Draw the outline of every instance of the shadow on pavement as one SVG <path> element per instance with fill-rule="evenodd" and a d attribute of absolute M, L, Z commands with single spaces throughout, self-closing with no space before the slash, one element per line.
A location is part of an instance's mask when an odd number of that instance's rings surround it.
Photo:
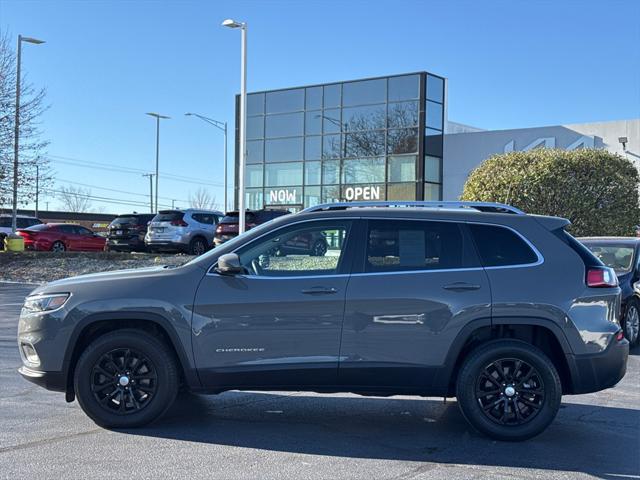
<path fill-rule="evenodd" d="M 183 395 L 164 418 L 151 427 L 125 431 L 129 434 L 230 446 L 317 455 L 455 464 L 509 467 L 581 472 L 603 478 L 636 477 L 640 471 L 639 443 L 640 410 L 577 404 L 563 404 L 556 420 L 542 435 L 523 443 L 495 442 L 474 432 L 465 421 L 455 403 L 430 400 L 317 396 L 301 393 L 291 395 L 245 392 L 227 392 L 218 396 Z"/>

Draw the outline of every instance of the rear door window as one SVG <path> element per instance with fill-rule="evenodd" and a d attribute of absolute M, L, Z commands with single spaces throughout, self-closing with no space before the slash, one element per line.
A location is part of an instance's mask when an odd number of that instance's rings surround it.
<path fill-rule="evenodd" d="M 485 267 L 493 267 L 532 264 L 538 262 L 538 256 L 527 243 L 515 232 L 507 228 L 494 225 L 475 224 L 469 223 L 469 227 L 482 262 Z"/>
<path fill-rule="evenodd" d="M 480 266 L 470 241 L 464 234 L 459 223 L 449 222 L 401 220 L 370 220 L 368 224 L 367 237 L 367 247 L 365 259 L 365 272 L 384 272 L 426 270 L 438 270 L 476 267 Z"/>

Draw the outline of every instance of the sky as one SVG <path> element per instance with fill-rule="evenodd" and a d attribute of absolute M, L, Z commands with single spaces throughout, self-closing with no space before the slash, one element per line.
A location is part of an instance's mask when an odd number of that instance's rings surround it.
<path fill-rule="evenodd" d="M 148 210 L 149 181 L 141 175 L 155 169 L 155 121 L 144 112 L 158 112 L 172 117 L 161 124 L 159 205 L 185 207 L 198 188 L 205 188 L 215 196 L 220 208 L 223 200 L 223 133 L 184 112 L 192 111 L 229 124 L 229 181 L 232 186 L 234 99 L 240 83 L 240 32 L 219 26 L 226 17 L 248 23 L 248 90 L 255 91 L 425 70 L 449 78 L 448 119 L 487 129 L 499 129 L 640 118 L 640 0 L 563 0 L 375 1 L 341 0 L 129 1 L 0 0 L 0 30 L 15 38 L 19 34 L 44 39 L 46 44 L 23 46 L 23 69 L 32 83 L 46 88 L 49 107 L 42 122 L 57 186 L 72 184 L 90 190 L 92 196 L 108 200 L 92 200 L 93 209 L 113 213 Z M 61 203 L 51 195 L 41 199 L 41 208 L 57 209 Z"/>

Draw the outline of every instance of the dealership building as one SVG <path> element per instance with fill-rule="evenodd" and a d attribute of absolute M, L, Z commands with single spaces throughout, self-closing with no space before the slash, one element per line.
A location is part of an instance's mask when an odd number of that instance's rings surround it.
<path fill-rule="evenodd" d="M 274 207 L 295 210 L 327 202 L 369 200 L 457 200 L 469 173 L 492 154 L 534 148 L 604 148 L 626 156 L 640 165 L 640 119 L 598 123 L 493 131 L 486 130 L 447 121 L 447 82 L 445 78 L 424 71 L 406 74 L 250 93 L 247 97 L 247 140 L 245 182 L 246 208 Z M 236 151 L 238 153 L 239 101 L 236 97 Z M 236 201 L 237 195 L 239 157 L 236 152 Z"/>

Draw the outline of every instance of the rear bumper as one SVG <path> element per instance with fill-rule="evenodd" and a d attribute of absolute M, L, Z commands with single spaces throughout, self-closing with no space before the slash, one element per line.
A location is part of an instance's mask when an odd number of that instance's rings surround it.
<path fill-rule="evenodd" d="M 107 247 L 110 249 L 125 249 L 129 250 L 136 249 L 145 249 L 146 246 L 144 240 L 137 236 L 129 238 L 108 238 L 107 243 Z"/>
<path fill-rule="evenodd" d="M 62 372 L 45 372 L 33 370 L 25 366 L 21 366 L 18 371 L 23 378 L 30 382 L 49 390 L 62 392 L 66 391 L 66 382 L 65 377 Z"/>
<path fill-rule="evenodd" d="M 218 246 L 236 237 L 238 235 L 236 234 L 216 234 L 213 241 L 215 246 Z"/>
<path fill-rule="evenodd" d="M 568 359 L 572 370 L 572 394 L 581 394 L 594 392 L 606 389 L 614 386 L 623 378 L 626 372 L 629 349 L 629 344 L 626 339 L 618 340 L 614 339 L 604 351 L 598 354 L 580 355 L 570 355 Z"/>

